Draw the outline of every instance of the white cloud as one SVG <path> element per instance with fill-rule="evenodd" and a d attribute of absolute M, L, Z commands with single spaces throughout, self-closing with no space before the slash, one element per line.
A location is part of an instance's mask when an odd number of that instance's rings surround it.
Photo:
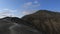
<path fill-rule="evenodd" d="M 1 9 L 0 11 L 2 11 Z"/>
<path fill-rule="evenodd" d="M 0 18 L 3 17 L 10 16 L 14 16 L 14 14 L 12 14 L 18 10 L 7 9 L 3 9 L 1 10 L 0 11 Z"/>
<path fill-rule="evenodd" d="M 26 7 L 24 8 L 31 6 L 32 4 L 32 2 L 29 2 L 25 3 L 23 7 Z"/>
<path fill-rule="evenodd" d="M 39 5 L 41 4 L 39 4 L 31 5 L 35 8 L 41 6 Z"/>
<path fill-rule="evenodd" d="M 39 7 L 40 5 L 40 3 L 36 0 L 33 2 L 28 2 L 23 5 L 24 8 L 29 8 L 30 7 L 34 8 L 35 7 Z"/>
<path fill-rule="evenodd" d="M 10 9 L 4 9 L 1 11 L 7 11 L 12 12 L 16 12 L 16 10 Z"/>
<path fill-rule="evenodd" d="M 25 15 L 30 14 L 28 11 L 23 11 L 22 13 Z"/>
<path fill-rule="evenodd" d="M 35 4 L 40 3 L 38 1 L 34 1 Z"/>

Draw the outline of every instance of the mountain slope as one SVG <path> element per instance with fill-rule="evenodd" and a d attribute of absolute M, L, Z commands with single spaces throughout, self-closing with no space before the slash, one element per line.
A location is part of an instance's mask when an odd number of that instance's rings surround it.
<path fill-rule="evenodd" d="M 43 32 L 41 33 L 50 34 L 60 34 L 60 13 L 51 11 L 45 10 L 40 10 L 35 13 L 28 15 L 27 15 L 21 18 L 27 21 L 31 22 L 35 25 L 32 25 L 38 30 Z"/>

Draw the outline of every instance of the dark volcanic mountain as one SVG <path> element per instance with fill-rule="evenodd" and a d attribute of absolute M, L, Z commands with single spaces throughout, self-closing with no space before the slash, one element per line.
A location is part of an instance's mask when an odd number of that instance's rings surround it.
<path fill-rule="evenodd" d="M 32 26 L 32 23 L 29 22 L 17 17 L 5 17 L 1 19 L 5 20 L 10 21 L 14 23 L 22 24 L 30 26 Z"/>
<path fill-rule="evenodd" d="M 21 18 L 27 21 L 31 22 L 35 25 L 32 25 L 38 30 L 43 32 L 41 33 L 48 34 L 60 34 L 60 13 L 51 11 L 45 10 L 40 10 L 35 13 L 28 15 L 27 15 Z"/>
<path fill-rule="evenodd" d="M 25 21 L 17 19 L 19 18 L 13 17 L 6 17 L 2 19 L 0 19 L 0 34 L 40 34 L 40 32 L 34 28 L 29 26 L 31 25 L 29 22 L 29 24 Z M 11 21 L 14 20 L 16 21 Z M 11 18 L 12 20 L 10 20 Z M 13 18 L 14 19 L 12 19 L 12 18 Z M 19 21 L 18 22 L 18 20 L 19 20 Z M 17 23 L 16 24 L 16 22 L 17 22 Z"/>

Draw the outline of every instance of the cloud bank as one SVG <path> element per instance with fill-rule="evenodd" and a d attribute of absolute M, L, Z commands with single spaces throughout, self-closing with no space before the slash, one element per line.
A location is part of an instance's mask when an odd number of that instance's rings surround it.
<path fill-rule="evenodd" d="M 18 11 L 17 10 L 7 9 L 4 9 L 0 10 L 0 18 L 2 18 L 8 16 L 12 16 L 13 17 L 14 16 L 14 12 Z"/>

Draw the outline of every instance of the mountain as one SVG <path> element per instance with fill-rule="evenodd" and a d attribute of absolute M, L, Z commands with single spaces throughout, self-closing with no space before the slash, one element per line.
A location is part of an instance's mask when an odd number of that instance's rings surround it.
<path fill-rule="evenodd" d="M 21 23 L 23 27 L 23 25 L 28 26 L 30 27 L 31 25 L 31 29 L 32 28 L 36 29 L 40 32 L 42 32 L 42 34 L 60 34 L 60 13 L 58 12 L 51 11 L 47 10 L 40 10 L 32 14 L 23 16 L 22 18 L 14 17 L 5 17 L 1 19 L 0 18 L 0 23 L 2 19 L 3 20 L 5 21 L 3 22 L 7 21 L 8 23 L 8 20 L 10 24 L 10 22 L 15 23 L 16 23 L 21 25 Z M 21 28 L 16 28 L 21 32 L 19 29 Z M 19 25 L 19 27 L 20 27 L 20 26 Z M 23 28 L 22 27 L 22 29 L 23 29 Z M 29 28 L 28 27 L 28 29 L 29 29 Z M 30 32 L 31 32 L 31 31 L 30 30 Z M 25 34 L 25 33 L 24 32 L 24 34 Z M 39 33 L 39 34 L 40 34 L 41 33 Z"/>
<path fill-rule="evenodd" d="M 33 23 L 33 27 L 34 27 L 38 30 L 43 32 L 41 33 L 50 34 L 60 34 L 60 13 L 58 12 L 51 11 L 47 10 L 40 10 L 32 14 L 23 16 L 21 19 L 28 21 L 32 23 Z"/>
<path fill-rule="evenodd" d="M 17 17 L 5 17 L 3 18 L 2 19 L 2 20 L 6 20 L 14 23 L 22 24 L 30 26 L 33 24 L 29 22 Z"/>
<path fill-rule="evenodd" d="M 40 32 L 34 28 L 29 26 L 31 25 L 26 22 L 27 21 L 19 20 L 21 18 L 15 17 L 7 17 L 0 19 L 0 34 L 40 34 L 42 32 Z M 15 21 L 12 21 L 13 20 Z M 20 21 L 21 21 L 21 22 L 20 23 Z M 16 24 L 16 22 L 17 22 L 17 23 Z"/>

